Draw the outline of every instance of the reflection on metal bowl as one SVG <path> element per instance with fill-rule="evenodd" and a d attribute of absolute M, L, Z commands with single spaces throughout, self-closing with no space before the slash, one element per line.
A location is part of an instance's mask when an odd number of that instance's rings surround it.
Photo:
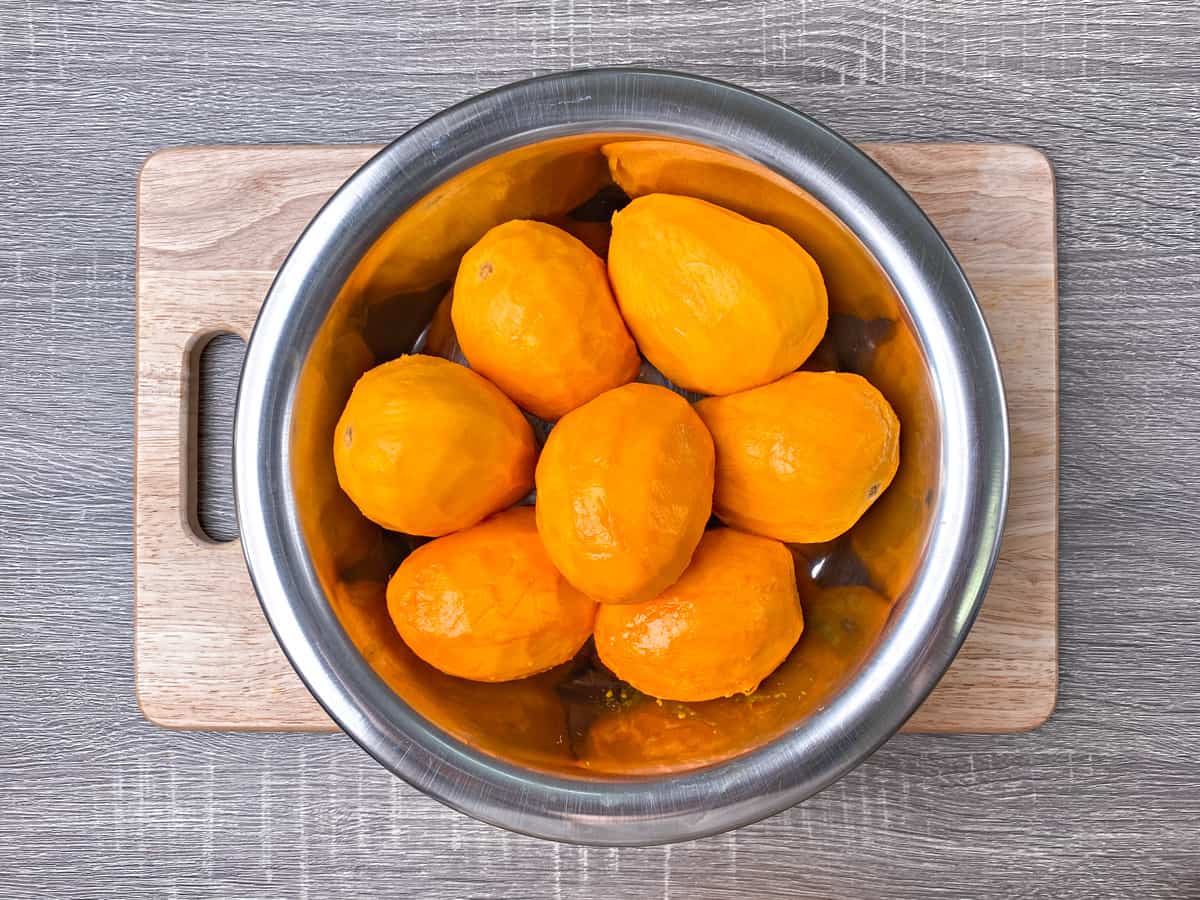
<path fill-rule="evenodd" d="M 910 198 L 875 165 L 845 141 L 790 108 L 732 86 L 670 73 L 622 69 L 570 73 L 520 83 L 468 101 L 418 126 L 368 162 L 318 214 L 283 266 L 264 305 L 246 355 L 235 430 L 236 491 L 243 544 L 265 611 L 285 651 L 314 694 L 345 730 L 387 768 L 456 809 L 519 832 L 586 843 L 633 844 L 689 839 L 745 824 L 804 799 L 856 765 L 899 728 L 947 668 L 978 610 L 997 552 L 1007 490 L 1008 440 L 1000 375 L 979 308 L 948 248 Z M 789 232 L 817 259 L 828 283 L 830 330 L 806 368 L 852 370 L 870 379 L 892 403 L 902 422 L 901 468 L 891 487 L 848 534 L 827 545 L 794 547 L 809 626 L 789 660 L 753 695 L 697 704 L 658 703 L 611 679 L 589 649 L 551 672 L 509 684 L 475 684 L 441 674 L 417 659 L 389 626 L 383 596 L 387 576 L 420 539 L 385 533 L 362 518 L 337 486 L 330 449 L 334 424 L 356 378 L 369 366 L 416 348 L 454 356 L 443 303 L 461 254 L 490 226 L 512 218 L 538 218 L 564 226 L 603 253 L 608 214 L 624 197 L 613 176 L 629 194 L 662 191 L 702 197 Z M 602 146 L 628 141 L 619 170 L 611 173 Z"/>

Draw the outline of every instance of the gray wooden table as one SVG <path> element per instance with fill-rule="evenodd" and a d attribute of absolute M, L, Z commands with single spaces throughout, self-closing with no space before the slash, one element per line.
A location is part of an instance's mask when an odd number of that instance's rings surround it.
<path fill-rule="evenodd" d="M 518 0 L 288 3 L 0 2 L 0 896 L 227 896 L 601 897 L 1200 896 L 1200 212 L 1200 11 L 1195 2 L 863 0 L 708 4 L 689 0 L 561 0 L 543 8 Z M 133 697 L 131 520 L 135 173 L 151 149 L 185 143 L 385 141 L 450 103 L 503 82 L 567 67 L 635 62 L 705 73 L 764 91 L 814 114 L 852 139 L 1027 141 L 1052 157 L 1060 188 L 1061 316 L 1061 700 L 1049 724 L 1029 735 L 896 738 L 853 774 L 807 804 L 734 834 L 668 849 L 590 851 L 512 836 L 459 816 L 388 776 L 343 736 L 169 733 L 143 722 Z M 237 347 L 221 346 L 208 361 L 213 397 L 231 390 Z M 228 494 L 218 482 L 204 510 L 216 532 L 230 529 Z M 228 418 L 217 416 L 209 435 L 217 463 Z"/>

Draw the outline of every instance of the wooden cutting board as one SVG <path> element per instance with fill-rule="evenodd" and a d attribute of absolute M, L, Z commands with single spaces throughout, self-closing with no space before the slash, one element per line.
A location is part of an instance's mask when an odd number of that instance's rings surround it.
<path fill-rule="evenodd" d="M 262 299 L 292 243 L 327 198 L 378 146 L 193 146 L 161 151 L 147 159 L 138 181 L 135 533 L 136 684 L 140 706 L 147 718 L 163 726 L 190 729 L 334 730 L 335 726 L 303 686 L 275 642 L 250 583 L 238 542 L 211 543 L 195 524 L 195 418 L 198 358 L 209 338 L 226 331 L 247 339 Z M 863 148 L 908 190 L 948 240 L 981 300 L 1002 363 L 1012 430 L 1012 483 L 1000 561 L 978 620 L 949 672 L 904 730 L 922 732 L 1002 732 L 1032 729 L 1044 721 L 1055 705 L 1057 685 L 1057 305 L 1053 174 L 1045 157 L 1030 147 L 1007 145 L 865 144 Z"/>

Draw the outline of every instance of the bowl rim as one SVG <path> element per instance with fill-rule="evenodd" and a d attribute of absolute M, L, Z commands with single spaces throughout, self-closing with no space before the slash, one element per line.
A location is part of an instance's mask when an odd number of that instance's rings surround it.
<path fill-rule="evenodd" d="M 861 762 L 897 731 L 945 673 L 974 621 L 998 556 L 1009 485 L 1009 433 L 1000 369 L 979 305 L 951 250 L 912 198 L 866 155 L 832 131 L 783 103 L 733 85 L 689 74 L 625 67 L 569 71 L 517 82 L 468 99 L 428 119 L 385 147 L 347 180 L 312 220 L 283 263 L 265 299 L 245 352 L 234 425 L 234 483 L 241 544 L 262 608 L 285 654 L 315 698 L 346 733 L 391 772 L 457 811 L 519 833 L 566 842 L 612 846 L 665 843 L 708 836 L 764 818 L 814 795 Z M 442 181 L 497 153 L 551 138 L 591 132 L 658 135 L 702 142 L 755 160 L 803 187 L 853 231 L 893 281 L 926 356 L 941 423 L 940 475 L 934 527 L 905 605 L 889 620 L 875 651 L 828 704 L 770 743 L 725 762 L 670 776 L 591 779 L 522 768 L 475 749 L 425 720 L 388 687 L 362 658 L 337 621 L 305 548 L 290 482 L 289 446 L 296 386 L 308 347 L 351 268 L 398 214 Z"/>

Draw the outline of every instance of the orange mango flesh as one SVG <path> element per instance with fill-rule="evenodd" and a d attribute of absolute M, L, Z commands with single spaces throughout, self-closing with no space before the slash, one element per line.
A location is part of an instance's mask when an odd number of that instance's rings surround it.
<path fill-rule="evenodd" d="M 414 535 L 437 536 L 470 526 L 523 497 L 531 487 L 537 449 L 531 427 L 514 404 L 490 382 L 464 367 L 433 356 L 409 355 L 370 369 L 356 384 L 333 434 L 334 460 L 340 486 L 367 518 L 388 529 Z"/>
<path fill-rule="evenodd" d="M 437 539 L 418 548 L 406 558 L 387 585 L 388 610 L 399 633 L 418 656 L 445 673 L 477 681 L 508 681 L 539 673 L 571 659 L 591 634 L 596 604 L 566 583 L 550 561 L 537 534 L 534 511 L 529 507 L 514 507 L 468 529 Z"/>
<path fill-rule="evenodd" d="M 601 660 L 619 677 L 649 696 L 680 701 L 699 701 L 750 693 L 788 655 L 804 628 L 791 553 L 779 542 L 727 529 L 706 531 L 685 573 L 659 596 L 644 603 L 602 606 L 597 617 L 595 640 Z"/>
<path fill-rule="evenodd" d="M 571 584 L 602 603 L 631 603 L 653 598 L 684 573 L 711 513 L 714 459 L 711 436 L 689 404 L 678 395 L 662 387 L 635 382 L 607 392 L 563 417 L 550 433 L 536 466 L 537 525 L 550 557 Z"/>
<path fill-rule="evenodd" d="M 889 486 L 899 464 L 899 420 L 885 398 L 863 377 L 843 372 L 796 372 L 769 385 L 725 397 L 705 398 L 695 408 L 712 434 L 717 453 L 715 512 L 727 524 L 784 541 L 802 543 L 827 542 L 847 531 Z"/>
<path fill-rule="evenodd" d="M 516 219 L 493 228 L 464 255 L 455 284 L 451 314 L 458 343 L 473 368 L 491 380 L 521 407 L 544 419 L 555 420 L 603 392 L 634 380 L 642 362 L 617 308 L 602 260 L 578 239 L 553 225 Z"/>
<path fill-rule="evenodd" d="M 786 233 L 700 199 L 668 194 L 649 194 L 636 199 L 614 216 L 607 264 L 621 312 L 646 358 L 676 385 L 705 394 L 726 394 L 765 384 L 799 367 L 816 347 L 825 331 L 829 307 L 821 273 L 811 256 Z"/>

